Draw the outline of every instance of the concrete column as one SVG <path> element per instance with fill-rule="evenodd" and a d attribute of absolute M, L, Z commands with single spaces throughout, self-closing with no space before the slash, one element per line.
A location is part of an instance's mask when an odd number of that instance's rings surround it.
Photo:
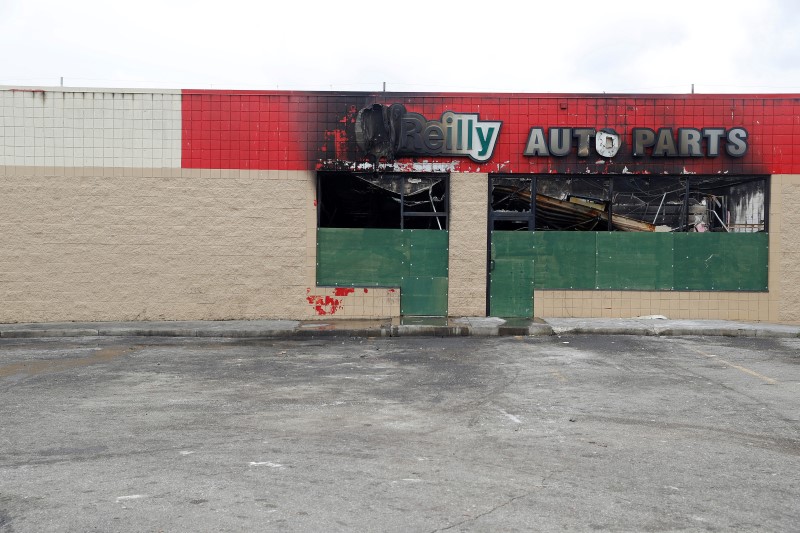
<path fill-rule="evenodd" d="M 486 316 L 487 240 L 488 200 L 488 173 L 452 173 L 450 177 L 449 254 L 449 270 L 448 315 L 453 316 Z"/>
<path fill-rule="evenodd" d="M 800 211 L 794 208 L 800 198 L 800 175 L 773 175 L 771 181 L 769 233 L 770 231 L 770 269 L 769 288 L 773 313 L 777 303 L 777 317 L 770 316 L 770 319 L 795 322 L 800 321 Z"/>

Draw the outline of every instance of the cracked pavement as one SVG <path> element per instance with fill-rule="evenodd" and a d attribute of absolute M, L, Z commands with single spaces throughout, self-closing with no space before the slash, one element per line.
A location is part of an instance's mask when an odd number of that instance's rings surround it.
<path fill-rule="evenodd" d="M 583 335 L 557 337 L 338 339 L 317 340 L 136 338 L 0 339 L 0 532 L 55 531 L 537 531 L 566 530 L 657 531 L 787 531 L 798 526 L 800 509 L 800 339 L 608 336 Z"/>

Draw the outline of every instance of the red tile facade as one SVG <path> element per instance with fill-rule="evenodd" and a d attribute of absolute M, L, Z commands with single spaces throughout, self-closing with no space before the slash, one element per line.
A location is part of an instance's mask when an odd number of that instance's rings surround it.
<path fill-rule="evenodd" d="M 197 91 L 183 91 L 182 164 L 184 168 L 297 170 L 363 168 L 367 159 L 356 146 L 354 130 L 357 111 L 373 104 L 402 103 L 409 112 L 420 113 L 430 120 L 439 120 L 443 112 L 478 113 L 482 121 L 503 121 L 491 160 L 479 163 L 462 156 L 399 158 L 395 169 L 415 169 L 414 163 L 444 162 L 448 170 L 460 172 L 567 173 L 583 174 L 610 173 L 791 174 L 800 173 L 800 95 L 594 95 L 345 93 Z M 632 157 L 632 128 L 710 129 L 743 127 L 748 133 L 748 152 L 742 157 L 728 156 L 723 148 L 719 157 Z M 604 159 L 592 150 L 589 157 L 578 157 L 575 147 L 564 157 L 527 156 L 523 154 L 531 127 L 612 128 L 621 135 L 622 147 L 616 156 Z"/>

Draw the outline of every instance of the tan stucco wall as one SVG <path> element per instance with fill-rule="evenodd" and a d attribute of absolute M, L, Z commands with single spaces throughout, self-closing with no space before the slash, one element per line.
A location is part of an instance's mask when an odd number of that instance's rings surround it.
<path fill-rule="evenodd" d="M 534 294 L 534 314 L 539 317 L 628 318 L 651 315 L 662 315 L 672 319 L 718 319 L 759 321 L 757 320 L 776 320 L 770 316 L 771 293 L 695 291 L 590 291 L 536 290 Z"/>
<path fill-rule="evenodd" d="M 795 322 L 800 321 L 800 211 L 796 208 L 800 200 L 800 175 L 777 175 L 772 177 L 772 183 L 770 196 L 770 292 L 774 294 L 775 320 Z"/>
<path fill-rule="evenodd" d="M 141 169 L 0 167 L 0 267 L 0 322 L 294 318 L 324 318 L 332 312 L 345 318 L 399 316 L 399 290 L 362 288 L 344 296 L 329 288 L 315 288 L 316 241 L 315 180 L 314 172 Z"/>
<path fill-rule="evenodd" d="M 488 215 L 488 174 L 453 173 L 450 177 L 449 254 L 449 264 L 448 315 L 453 316 L 484 316 L 486 312 L 487 223 Z"/>
<path fill-rule="evenodd" d="M 167 169 L 154 170 L 85 168 L 51 169 L 28 167 L 6 167 L 1 181 L 5 194 L 0 196 L 0 238 L 3 304 L 0 308 L 0 321 L 199 319 L 215 319 L 296 316 L 305 291 L 305 247 L 305 211 L 308 198 L 308 173 L 215 171 Z"/>

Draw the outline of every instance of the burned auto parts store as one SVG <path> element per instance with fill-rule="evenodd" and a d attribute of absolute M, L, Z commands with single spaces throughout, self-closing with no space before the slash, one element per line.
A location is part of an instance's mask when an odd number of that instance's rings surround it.
<path fill-rule="evenodd" d="M 397 316 L 622 317 L 649 316 L 800 321 L 799 235 L 791 206 L 800 198 L 800 153 L 793 147 L 800 136 L 800 97 L 793 95 L 595 95 L 344 93 L 209 91 L 124 91 L 8 88 L 0 91 L 3 124 L 0 157 L 3 183 L 4 267 L 0 290 L 5 302 L 0 321 L 275 318 L 372 318 Z"/>

